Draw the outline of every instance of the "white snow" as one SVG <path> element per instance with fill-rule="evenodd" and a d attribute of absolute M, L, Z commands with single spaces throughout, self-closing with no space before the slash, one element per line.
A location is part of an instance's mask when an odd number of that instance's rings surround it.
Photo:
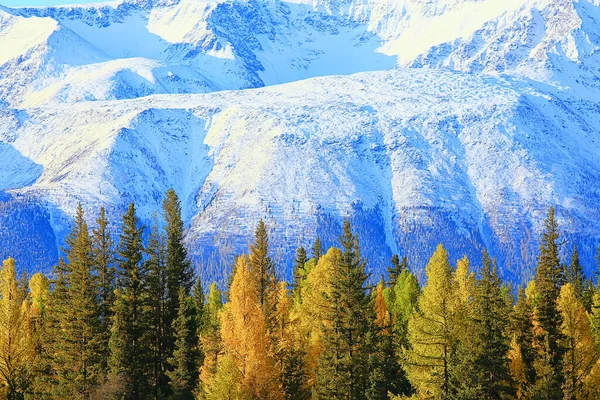
<path fill-rule="evenodd" d="M 597 0 L 292 0 L 205 1 L 178 0 L 149 3 L 141 1 L 54 8 L 0 8 L 0 154 L 12 167 L 0 174 L 0 189 L 39 196 L 57 211 L 70 214 L 80 199 L 91 209 L 99 204 L 116 206 L 135 200 L 146 219 L 158 208 L 163 192 L 172 186 L 181 194 L 190 242 L 200 242 L 217 232 L 227 237 L 247 236 L 257 219 L 264 216 L 286 241 L 298 220 L 307 238 L 315 233 L 317 209 L 338 217 L 348 215 L 350 203 L 382 211 L 386 244 L 392 249 L 403 244 L 403 232 L 435 226 L 435 217 L 450 215 L 456 234 L 479 245 L 495 243 L 519 254 L 549 204 L 556 204 L 573 224 L 585 225 L 585 235 L 598 239 L 600 228 L 595 210 L 600 196 L 599 90 L 600 4 Z"/>

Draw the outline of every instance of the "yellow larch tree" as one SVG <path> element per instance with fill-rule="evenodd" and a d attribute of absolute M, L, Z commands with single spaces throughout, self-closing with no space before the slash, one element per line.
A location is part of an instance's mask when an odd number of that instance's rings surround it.
<path fill-rule="evenodd" d="M 236 367 L 239 378 L 238 386 L 241 392 L 251 398 L 270 400 L 283 399 L 282 387 L 272 354 L 269 353 L 270 344 L 269 331 L 256 285 L 251 284 L 249 268 L 249 261 L 247 256 L 242 256 L 237 259 L 235 273 L 229 294 L 229 302 L 225 304 L 222 315 L 221 333 L 224 349 L 224 356 L 219 363 L 230 362 Z M 220 365 L 217 372 L 216 381 L 220 380 L 219 371 L 224 366 Z"/>
<path fill-rule="evenodd" d="M 34 354 L 29 326 L 29 317 L 30 309 L 25 288 L 21 287 L 16 277 L 15 262 L 13 258 L 7 258 L 0 270 L 0 398 L 4 398 L 9 400 L 22 398 L 29 384 L 29 367 Z"/>

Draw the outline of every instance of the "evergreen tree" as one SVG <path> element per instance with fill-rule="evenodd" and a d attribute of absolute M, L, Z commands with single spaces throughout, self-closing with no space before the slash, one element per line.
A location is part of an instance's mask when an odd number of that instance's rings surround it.
<path fill-rule="evenodd" d="M 402 273 L 408 266 L 408 262 L 407 257 L 403 257 L 401 262 L 398 255 L 394 254 L 391 259 L 391 265 L 388 269 L 388 280 L 389 286 L 394 286 L 398 278 Z"/>
<path fill-rule="evenodd" d="M 205 313 L 206 309 L 204 289 L 200 277 L 198 277 L 194 286 L 192 295 L 193 307 L 193 313 L 195 334 L 194 355 L 196 366 L 196 371 L 199 373 L 200 368 L 203 364 L 204 358 L 204 354 L 202 350 L 201 338 L 201 334 L 203 330 L 206 318 Z"/>
<path fill-rule="evenodd" d="M 510 397 L 513 393 L 507 355 L 509 348 L 508 336 L 504 333 L 508 323 L 508 316 L 501 290 L 501 282 L 497 275 L 496 267 L 491 268 L 491 261 L 486 251 L 484 251 L 481 278 L 477 282 L 475 292 L 473 317 L 475 322 L 474 337 L 475 348 L 473 349 L 476 355 L 474 360 L 473 369 L 476 379 L 476 385 L 478 392 L 477 399 L 498 399 Z"/>
<path fill-rule="evenodd" d="M 312 249 L 312 258 L 317 262 L 324 253 L 320 238 L 317 236 L 313 244 Z"/>
<path fill-rule="evenodd" d="M 197 340 L 194 317 L 194 308 L 193 299 L 187 295 L 185 287 L 180 287 L 178 314 L 174 322 L 174 328 L 176 340 L 173 355 L 170 360 L 170 364 L 174 366 L 173 370 L 168 372 L 173 392 L 172 398 L 184 400 L 187 399 L 194 400 L 193 392 L 197 385 L 198 372 L 196 362 L 196 358 L 195 349 L 197 344 Z"/>
<path fill-rule="evenodd" d="M 364 399 L 369 385 L 369 356 L 373 343 L 372 338 L 374 315 L 371 299 L 367 291 L 366 284 L 368 276 L 365 271 L 365 262 L 360 257 L 357 237 L 352 233 L 349 221 L 345 221 L 341 241 L 343 252 L 334 271 L 329 309 L 326 319 L 327 324 L 323 328 L 323 342 L 324 348 L 319 357 L 317 381 L 319 397 L 330 399 Z"/>
<path fill-rule="evenodd" d="M 448 399 L 450 394 L 450 367 L 453 344 L 453 332 L 452 321 L 454 301 L 453 297 L 452 268 L 448 260 L 448 254 L 443 245 L 439 245 L 426 266 L 427 282 L 419 298 L 418 309 L 413 312 L 408 323 L 408 336 L 410 347 L 406 354 L 405 366 L 411 383 L 420 396 L 444 399 Z"/>
<path fill-rule="evenodd" d="M 295 297 L 297 297 L 300 302 L 301 300 L 301 293 L 299 284 L 305 275 L 305 265 L 308 260 L 307 253 L 303 246 L 297 248 L 296 257 L 294 261 L 294 265 L 292 285 L 292 289 Z"/>
<path fill-rule="evenodd" d="M 576 245 L 574 245 L 573 250 L 571 262 L 565 269 L 565 283 L 570 283 L 572 286 L 575 294 L 577 298 L 582 300 L 586 289 L 586 285 L 587 281 L 583 268 L 580 262 L 579 256 L 578 249 Z"/>
<path fill-rule="evenodd" d="M 99 297 L 100 339 L 100 345 L 102 354 L 101 359 L 101 369 L 104 374 L 108 369 L 108 343 L 110 336 L 110 323 L 112 316 L 112 310 L 114 299 L 115 282 L 116 276 L 114 245 L 111 235 L 108 228 L 108 222 L 104 207 L 101 207 L 99 216 L 96 222 L 97 226 L 92 232 L 92 239 L 94 263 L 95 270 L 94 273 L 97 278 Z"/>
<path fill-rule="evenodd" d="M 387 399 L 389 393 L 394 395 L 405 394 L 405 378 L 395 353 L 393 325 L 391 317 L 384 296 L 384 289 L 385 285 L 383 281 L 377 285 L 375 295 L 375 315 L 376 317 L 373 331 L 374 337 L 372 341 L 372 348 L 370 352 L 370 358 L 369 385 L 366 397 L 371 400 L 382 399 Z"/>
<path fill-rule="evenodd" d="M 262 218 L 258 224 L 255 234 L 255 241 L 250 247 L 250 254 L 249 258 L 250 268 L 250 283 L 254 286 L 258 296 L 260 305 L 267 322 L 269 329 L 272 327 L 276 300 L 277 284 L 275 273 L 275 266 L 269 255 L 268 236 L 266 227 Z"/>
<path fill-rule="evenodd" d="M 60 363 L 55 365 L 60 390 L 68 397 L 85 399 L 89 397 L 102 376 L 102 367 L 104 362 L 101 335 L 100 309 L 97 296 L 98 290 L 97 282 L 93 274 L 95 262 L 93 252 L 91 239 L 81 204 L 79 204 L 77 210 L 73 228 L 66 241 L 68 247 L 64 250 L 67 258 L 66 272 L 68 279 L 65 296 L 66 301 L 59 317 L 60 325 L 60 331 L 56 333 L 57 349 L 61 354 Z"/>
<path fill-rule="evenodd" d="M 34 358 L 34 349 L 28 328 L 29 310 L 26 300 L 27 294 L 20 286 L 17 280 L 14 259 L 8 257 L 0 270 L 0 397 L 9 400 L 23 399 L 31 384 L 31 371 L 29 367 Z"/>
<path fill-rule="evenodd" d="M 118 247 L 119 267 L 117 290 L 115 296 L 113 325 L 111 329 L 109 366 L 113 375 L 127 382 L 123 398 L 134 400 L 147 398 L 150 392 L 150 374 L 148 366 L 150 362 L 149 345 L 149 320 L 147 272 L 142 262 L 144 249 L 142 239 L 143 229 L 139 224 L 134 205 L 130 204 L 127 211 L 123 217 L 120 239 Z"/>
<path fill-rule="evenodd" d="M 151 357 L 151 365 L 152 375 L 151 382 L 155 398 L 164 398 L 169 392 L 168 378 L 166 374 L 167 370 L 167 360 L 169 356 L 169 339 L 167 335 L 170 330 L 167 326 L 168 317 L 167 312 L 168 303 L 167 287 L 166 252 L 164 235 L 160 231 L 157 219 L 155 215 L 146 251 L 147 257 L 145 268 L 147 273 L 149 319 L 149 342 Z"/>
<path fill-rule="evenodd" d="M 184 288 L 187 294 L 190 294 L 194 281 L 194 273 L 184 242 L 184 226 L 181 214 L 181 205 L 178 197 L 174 190 L 170 189 L 167 193 L 163 201 L 163 212 L 166 225 L 166 260 L 167 282 L 167 296 L 165 326 L 168 348 L 167 350 L 168 354 L 172 354 L 175 338 L 171 327 L 177 315 L 179 303 L 178 295 L 180 286 Z"/>
<path fill-rule="evenodd" d="M 562 323 L 560 314 L 557 308 L 557 301 L 562 280 L 562 267 L 559 260 L 559 238 L 558 225 L 555 218 L 554 208 L 550 208 L 544 224 L 544 231 L 542 237 L 536 272 L 536 284 L 537 302 L 534 315 L 536 325 L 536 336 L 537 352 L 535 361 L 537 380 L 535 386 L 536 397 L 543 399 L 555 399 L 562 396 L 563 372 L 561 366 L 564 350 L 561 344 L 562 338 L 560 327 Z"/>

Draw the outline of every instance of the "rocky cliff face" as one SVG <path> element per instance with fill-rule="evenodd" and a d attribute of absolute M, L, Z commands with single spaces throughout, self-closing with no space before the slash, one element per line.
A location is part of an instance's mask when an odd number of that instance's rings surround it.
<path fill-rule="evenodd" d="M 139 1 L 75 7 L 0 9 L 0 49 L 0 90 L 0 150 L 7 166 L 0 175 L 6 213 L 0 231 L 8 231 L 19 225 L 36 224 L 36 254 L 22 253 L 30 268 L 46 268 L 53 262 L 75 206 L 80 200 L 92 216 L 99 205 L 107 206 L 115 220 L 128 202 L 135 201 L 146 221 L 158 209 L 163 192 L 173 186 L 182 197 L 189 246 L 205 278 L 222 279 L 227 272 L 231 253 L 245 249 L 257 220 L 263 216 L 272 230 L 274 253 L 284 276 L 295 246 L 308 244 L 319 234 L 327 245 L 335 245 L 343 217 L 353 219 L 377 279 L 392 252 L 407 253 L 416 270 L 421 271 L 431 250 L 441 240 L 456 258 L 466 252 L 476 261 L 483 246 L 498 258 L 505 277 L 518 281 L 532 272 L 540 224 L 548 205 L 557 205 L 569 243 L 578 243 L 590 269 L 600 232 L 597 214 L 600 169 L 599 112 L 596 89 L 599 6 L 595 2 L 549 1 L 336 1 L 293 2 L 265 1 L 202 2 L 184 1 Z M 24 247 L 0 236 L 5 255 Z"/>

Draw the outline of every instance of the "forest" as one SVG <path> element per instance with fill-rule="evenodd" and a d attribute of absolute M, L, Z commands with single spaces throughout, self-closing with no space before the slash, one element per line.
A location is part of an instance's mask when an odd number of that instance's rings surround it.
<path fill-rule="evenodd" d="M 323 250 L 318 237 L 311 246 L 297 248 L 292 282 L 281 280 L 270 254 L 268 229 L 261 220 L 247 253 L 236 256 L 229 282 L 220 290 L 216 283 L 200 282 L 186 251 L 180 201 L 172 189 L 164 197 L 162 211 L 148 228 L 142 226 L 132 203 L 124 213 L 118 235 L 111 234 L 104 208 L 90 221 L 79 206 L 61 256 L 51 274 L 17 275 L 14 258 L 5 260 L 0 271 L 0 399 L 297 399 L 600 399 L 600 289 L 584 273 L 576 246 L 566 249 L 553 207 L 548 212 L 540 242 L 535 278 L 523 286 L 515 288 L 499 279 L 497 262 L 484 251 L 481 265 L 472 265 L 467 257 L 454 262 L 440 243 L 426 266 L 426 280 L 421 287 L 406 257 L 392 256 L 386 277 L 377 282 L 368 275 L 368 261 L 361 256 L 360 239 L 346 220 L 338 246 Z"/>

